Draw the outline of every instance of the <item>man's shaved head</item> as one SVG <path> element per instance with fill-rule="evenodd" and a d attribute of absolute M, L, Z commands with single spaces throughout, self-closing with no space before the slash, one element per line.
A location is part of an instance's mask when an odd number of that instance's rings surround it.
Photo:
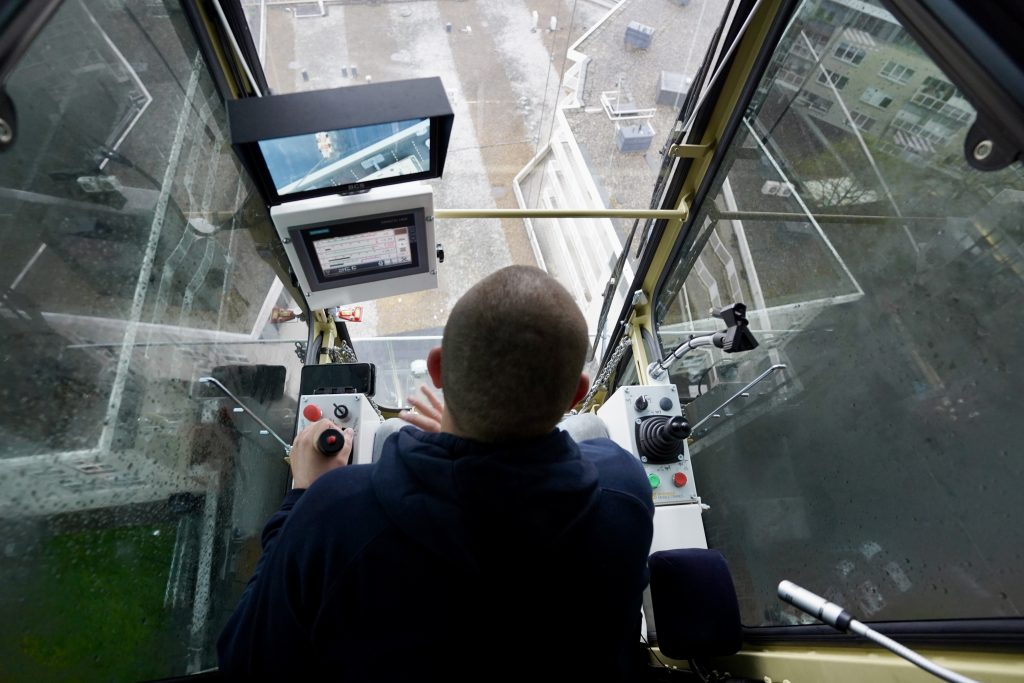
<path fill-rule="evenodd" d="M 541 435 L 551 431 L 569 407 L 577 391 L 588 345 L 588 338 L 585 320 L 569 293 L 552 277 L 540 269 L 523 266 L 511 266 L 494 273 L 470 289 L 455 305 L 445 326 L 442 344 L 441 374 L 446 410 L 461 434 L 469 438 L 489 442 L 521 439 Z"/>

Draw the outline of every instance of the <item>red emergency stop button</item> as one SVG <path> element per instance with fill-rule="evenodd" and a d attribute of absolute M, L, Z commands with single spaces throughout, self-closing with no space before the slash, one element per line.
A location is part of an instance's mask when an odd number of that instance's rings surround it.
<path fill-rule="evenodd" d="M 678 472 L 673 475 L 673 482 L 676 487 L 681 487 L 685 486 L 687 482 L 687 478 L 684 472 Z"/>
<path fill-rule="evenodd" d="M 317 422 L 324 416 L 320 408 L 314 404 L 308 404 L 303 410 L 303 417 L 310 422 Z"/>

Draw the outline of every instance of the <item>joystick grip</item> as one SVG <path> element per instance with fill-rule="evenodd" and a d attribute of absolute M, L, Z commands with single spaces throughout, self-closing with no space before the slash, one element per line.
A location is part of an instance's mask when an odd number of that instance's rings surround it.
<path fill-rule="evenodd" d="M 323 431 L 319 436 L 317 440 L 317 447 L 320 452 L 327 456 L 332 456 L 339 452 L 344 446 L 344 436 L 342 432 L 336 429 L 330 428 Z"/>
<path fill-rule="evenodd" d="M 687 421 L 679 416 L 671 417 L 661 415 L 641 419 L 637 427 L 637 443 L 639 454 L 652 462 L 671 462 L 676 460 L 683 447 L 683 443 L 689 435 L 691 430 Z"/>

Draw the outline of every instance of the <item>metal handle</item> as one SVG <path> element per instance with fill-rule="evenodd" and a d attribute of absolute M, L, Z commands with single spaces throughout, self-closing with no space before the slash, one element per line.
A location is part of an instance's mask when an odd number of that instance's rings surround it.
<path fill-rule="evenodd" d="M 774 364 L 760 375 L 741 389 L 735 394 L 698 422 L 692 428 L 692 432 L 696 432 L 699 427 L 712 418 L 720 411 L 737 399 L 744 395 L 753 387 L 765 379 L 771 374 L 787 367 L 785 364 Z"/>
<path fill-rule="evenodd" d="M 257 415 L 251 410 L 236 396 L 229 390 L 218 380 L 212 377 L 200 377 L 198 381 L 215 385 L 217 387 L 232 400 L 247 414 L 280 443 L 285 450 L 286 456 L 290 454 L 291 449 L 291 445 L 285 441 L 268 425 Z"/>

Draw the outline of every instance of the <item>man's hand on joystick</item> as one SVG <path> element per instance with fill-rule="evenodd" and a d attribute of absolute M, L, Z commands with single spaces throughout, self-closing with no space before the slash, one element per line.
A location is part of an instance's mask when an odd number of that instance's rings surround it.
<path fill-rule="evenodd" d="M 352 452 L 354 433 L 351 428 L 341 429 L 330 420 L 322 419 L 309 425 L 296 436 L 290 455 L 290 463 L 293 480 L 293 488 L 307 488 L 322 475 L 329 471 L 346 465 Z M 328 430 L 341 431 L 338 439 L 344 442 L 340 450 L 334 453 L 327 453 L 338 440 L 331 442 L 331 435 L 327 435 L 323 442 L 328 445 L 322 450 L 318 445 L 321 435 Z"/>

